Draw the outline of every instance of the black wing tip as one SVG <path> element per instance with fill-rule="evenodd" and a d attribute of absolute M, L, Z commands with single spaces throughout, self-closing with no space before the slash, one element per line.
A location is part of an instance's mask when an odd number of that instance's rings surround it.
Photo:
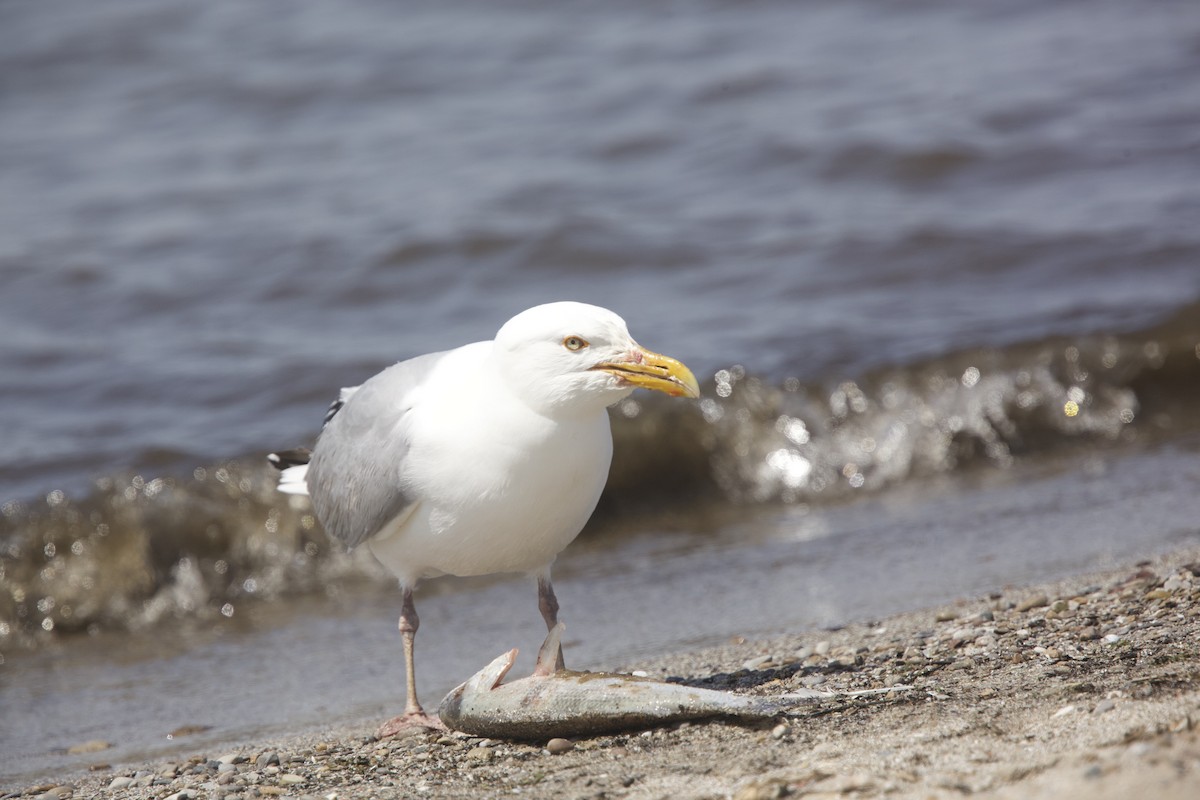
<path fill-rule="evenodd" d="M 309 463 L 311 456 L 311 450 L 308 448 L 301 447 L 267 454 L 267 459 L 275 468 L 282 471 L 291 467 L 304 465 Z"/>
<path fill-rule="evenodd" d="M 345 404 L 345 399 L 339 398 L 331 403 L 323 419 L 322 426 L 326 426 L 332 420 Z"/>

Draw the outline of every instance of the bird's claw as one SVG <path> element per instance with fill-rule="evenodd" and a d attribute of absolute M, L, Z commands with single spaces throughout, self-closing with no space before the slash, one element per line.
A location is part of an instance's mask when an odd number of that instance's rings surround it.
<path fill-rule="evenodd" d="M 397 736 L 403 737 L 431 731 L 442 732 L 448 730 L 438 717 L 431 716 L 423 711 L 408 712 L 387 721 L 377 730 L 376 735 L 379 739 Z"/>

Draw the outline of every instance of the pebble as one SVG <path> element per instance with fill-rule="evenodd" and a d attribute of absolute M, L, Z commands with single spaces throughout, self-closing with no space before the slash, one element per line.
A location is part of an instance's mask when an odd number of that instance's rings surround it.
<path fill-rule="evenodd" d="M 1049 599 L 1047 595 L 1041 594 L 1026 599 L 1020 602 L 1016 607 L 1016 612 L 1026 612 L 1036 608 L 1047 606 L 1049 603 Z"/>
<path fill-rule="evenodd" d="M 192 791 L 184 789 L 167 796 L 164 800 L 192 800 L 193 796 Z"/>
<path fill-rule="evenodd" d="M 1168 592 L 1174 592 L 1191 585 L 1191 580 L 1178 573 L 1169 577 L 1164 583 L 1162 588 Z"/>
<path fill-rule="evenodd" d="M 37 796 L 38 800 L 62 800 L 71 796 L 74 790 L 71 786 L 62 785 L 53 787 L 38 795 Z"/>
<path fill-rule="evenodd" d="M 240 764 L 248 762 L 248 758 L 242 755 L 234 753 L 230 753 L 219 757 L 218 756 L 217 762 L 224 764 Z"/>
<path fill-rule="evenodd" d="M 487 747 L 478 746 L 470 750 L 466 754 L 469 759 L 480 761 L 490 761 L 494 756 L 493 750 Z"/>
<path fill-rule="evenodd" d="M 546 745 L 546 749 L 550 754 L 555 755 L 561 754 L 570 751 L 575 747 L 575 743 L 568 739 L 557 737 L 548 741 Z"/>
<path fill-rule="evenodd" d="M 1093 710 L 1093 713 L 1098 714 L 1106 713 L 1112 710 L 1116 707 L 1116 703 L 1111 699 L 1103 699 L 1097 703 Z"/>
<path fill-rule="evenodd" d="M 307 780 L 302 776 L 292 773 L 286 773 L 278 776 L 278 782 L 283 785 L 296 785 L 304 783 Z"/>
<path fill-rule="evenodd" d="M 773 656 L 769 655 L 764 655 L 748 660 L 742 665 L 744 670 L 751 671 L 757 671 L 762 667 L 773 662 Z"/>
<path fill-rule="evenodd" d="M 771 732 L 772 737 L 777 740 L 782 739 L 788 732 L 788 726 L 781 723 L 774 727 Z"/>
<path fill-rule="evenodd" d="M 733 800 L 776 800 L 785 796 L 786 786 L 776 782 L 762 784 L 751 784 L 743 787 L 733 796 Z"/>
<path fill-rule="evenodd" d="M 822 640 L 815 645 L 814 651 L 816 655 L 824 656 L 824 655 L 828 654 L 831 648 L 831 643 L 827 640 Z"/>
<path fill-rule="evenodd" d="M 122 789 L 128 787 L 133 784 L 134 780 L 132 777 L 124 776 L 118 776 L 113 778 L 107 788 L 110 790 Z"/>
<path fill-rule="evenodd" d="M 1065 716 L 1074 712 L 1077 708 L 1073 705 L 1068 705 L 1061 708 L 1054 713 L 1053 717 L 1056 718 Z"/>

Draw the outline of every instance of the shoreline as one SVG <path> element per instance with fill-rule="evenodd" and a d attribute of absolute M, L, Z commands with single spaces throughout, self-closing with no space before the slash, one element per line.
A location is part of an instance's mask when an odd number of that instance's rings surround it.
<path fill-rule="evenodd" d="M 179 760 L 116 766 L 8 790 L 0 798 L 25 797 L 203 800 L 214 798 L 520 797 L 535 798 L 732 798 L 754 800 L 788 797 L 1061 797 L 1118 798 L 1146 792 L 1157 798 L 1191 798 L 1200 780 L 1200 549 L 1193 546 L 1152 560 L 839 628 L 730 644 L 630 665 L 656 678 L 678 677 L 702 686 L 771 696 L 804 688 L 851 690 L 910 684 L 913 690 L 820 702 L 764 727 L 685 723 L 670 728 L 577 740 L 567 752 L 552 755 L 541 745 L 495 742 L 453 733 L 375 741 L 375 719 L 320 732 L 253 742 L 227 752 L 199 752 Z"/>

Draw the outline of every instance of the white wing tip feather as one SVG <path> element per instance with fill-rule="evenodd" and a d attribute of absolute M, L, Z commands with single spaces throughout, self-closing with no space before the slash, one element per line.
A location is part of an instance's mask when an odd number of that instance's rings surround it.
<path fill-rule="evenodd" d="M 293 495 L 309 495 L 306 480 L 308 465 L 303 464 L 286 468 L 280 472 L 278 490 L 281 492 Z"/>

